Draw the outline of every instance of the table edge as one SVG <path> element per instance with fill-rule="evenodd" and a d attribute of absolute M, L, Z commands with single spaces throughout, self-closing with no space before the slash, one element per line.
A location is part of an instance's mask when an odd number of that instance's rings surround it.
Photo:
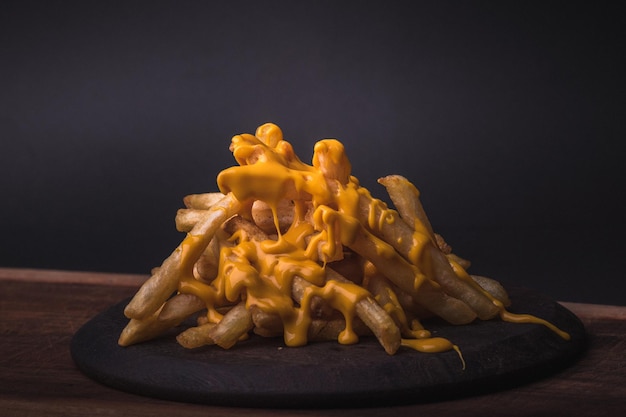
<path fill-rule="evenodd" d="M 44 282 L 46 283 L 69 284 L 79 284 L 102 285 L 140 287 L 149 277 L 148 275 L 119 273 L 114 273 L 83 271 L 57 270 L 36 269 L 22 268 L 0 268 L 0 281 Z"/>

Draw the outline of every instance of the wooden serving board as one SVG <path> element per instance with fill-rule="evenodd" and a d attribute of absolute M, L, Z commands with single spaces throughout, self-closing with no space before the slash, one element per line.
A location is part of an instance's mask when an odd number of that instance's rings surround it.
<path fill-rule="evenodd" d="M 374 338 L 363 338 L 358 344 L 346 346 L 334 342 L 314 343 L 298 348 L 286 347 L 280 338 L 267 339 L 254 336 L 227 351 L 213 345 L 189 351 L 177 344 L 173 334 L 156 340 L 124 348 L 117 345 L 119 335 L 127 321 L 122 312 L 128 300 L 123 301 L 90 320 L 74 336 L 71 343 L 71 354 L 78 368 L 89 377 L 111 387 L 145 396 L 176 401 L 233 406 L 287 408 L 357 407 L 393 405 L 442 400 L 506 389 L 551 374 L 573 363 L 585 351 L 586 341 L 584 326 L 573 313 L 547 297 L 529 289 L 515 288 L 509 290 L 513 312 L 534 314 L 551 322 L 571 334 L 571 340 L 565 341 L 542 325 L 506 323 L 498 320 L 480 321 L 464 326 L 452 326 L 437 320 L 424 323 L 434 336 L 446 337 L 459 346 L 466 364 L 465 370 L 456 351 L 429 354 L 401 348 L 395 356 L 387 355 Z"/>

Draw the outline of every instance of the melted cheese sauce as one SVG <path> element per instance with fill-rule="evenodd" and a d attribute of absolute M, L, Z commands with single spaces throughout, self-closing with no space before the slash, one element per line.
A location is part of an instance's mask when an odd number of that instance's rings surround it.
<path fill-rule="evenodd" d="M 385 225 L 399 221 L 398 213 L 379 200 L 373 199 L 350 173 L 351 168 L 341 143 L 333 139 L 322 140 L 315 145 L 312 166 L 299 161 L 290 143 L 283 140 L 280 128 L 269 123 L 258 128 L 256 136 L 246 134 L 234 136 L 230 148 L 239 165 L 223 170 L 216 179 L 221 193 L 231 193 L 244 205 L 250 206 L 254 200 L 261 200 L 271 208 L 276 226 L 276 239 L 256 241 L 242 233 L 234 233 L 229 244 L 221 249 L 219 272 L 210 284 L 195 279 L 193 272 L 194 262 L 199 256 L 196 236 L 188 235 L 181 245 L 181 278 L 178 292 L 195 294 L 206 302 L 208 321 L 217 322 L 223 317 L 214 306 L 245 300 L 247 307 L 254 306 L 279 316 L 283 323 L 285 343 L 290 347 L 307 344 L 307 333 L 311 320 L 311 298 L 320 297 L 344 316 L 346 325 L 337 340 L 344 344 L 356 343 L 359 339 L 353 329 L 356 302 L 370 295 L 362 286 L 325 279 L 326 264 L 342 258 L 343 246 L 349 246 L 361 230 L 359 201 L 364 196 L 371 200 L 367 215 L 367 227 L 378 231 Z M 425 226 L 417 220 L 412 238 L 412 247 L 407 260 L 413 265 L 415 290 L 432 274 L 432 267 L 423 249 L 433 242 Z M 453 343 L 441 337 L 434 337 L 418 323 L 411 326 L 404 322 L 405 327 L 411 327 L 410 337 L 402 339 L 402 346 L 422 352 L 460 351 Z M 295 218 L 289 229 L 282 234 L 278 228 L 279 204 L 285 200 L 292 200 L 295 205 Z M 546 321 L 527 315 L 517 315 L 507 312 L 503 306 L 490 296 L 500 309 L 502 320 L 514 322 L 531 322 L 546 325 L 564 338 L 569 337 Z M 306 289 L 299 304 L 293 301 L 291 290 L 295 275 L 315 285 Z M 397 255 L 393 247 L 372 235 L 367 235 L 378 254 L 391 259 Z M 458 264 L 453 264 L 454 270 L 460 278 L 472 280 Z M 382 306 L 396 318 L 405 316 L 391 306 Z M 307 211 L 306 201 L 312 202 L 312 222 L 306 219 Z"/>

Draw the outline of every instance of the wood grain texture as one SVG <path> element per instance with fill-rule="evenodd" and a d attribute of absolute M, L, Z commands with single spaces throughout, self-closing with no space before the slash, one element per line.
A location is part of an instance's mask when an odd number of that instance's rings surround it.
<path fill-rule="evenodd" d="M 418 415 L 457 416 L 506 415 L 510 416 L 549 415 L 603 416 L 620 415 L 626 408 L 626 332 L 625 307 L 565 303 L 567 307 L 581 318 L 589 334 L 589 351 L 576 364 L 553 376 L 518 388 L 458 400 L 397 407 L 330 410 L 284 410 L 217 407 L 162 401 L 118 391 L 92 381 L 77 370 L 70 356 L 69 343 L 76 330 L 96 314 L 125 298 L 133 295 L 141 279 L 131 285 L 123 275 L 52 271 L 0 269 L 0 415 L 92 416 L 118 415 L 133 416 L 158 416 L 162 415 L 193 416 L 311 416 L 315 415 L 338 416 L 377 416 L 381 415 L 412 416 Z"/>

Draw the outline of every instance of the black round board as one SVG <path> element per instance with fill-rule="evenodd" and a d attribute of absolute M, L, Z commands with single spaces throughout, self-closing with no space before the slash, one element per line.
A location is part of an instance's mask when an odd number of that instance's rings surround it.
<path fill-rule="evenodd" d="M 356 345 L 341 345 L 336 342 L 312 343 L 303 347 L 286 347 L 281 338 L 264 338 L 253 336 L 227 351 L 213 345 L 189 351 L 177 344 L 173 333 L 156 340 L 128 347 L 118 347 L 117 340 L 127 321 L 122 312 L 128 300 L 123 301 L 93 318 L 76 333 L 71 342 L 71 354 L 78 368 L 89 377 L 104 384 L 127 392 L 168 400 L 230 406 L 287 408 L 358 407 L 393 405 L 449 399 L 509 388 L 554 373 L 572 363 L 585 349 L 586 340 L 584 327 L 577 317 L 564 307 L 543 295 L 528 289 L 509 289 L 513 312 L 534 314 L 551 322 L 571 334 L 571 341 L 564 340 L 542 325 L 505 323 L 499 320 L 477 321 L 469 325 L 454 326 L 435 320 L 424 323 L 433 335 L 447 338 L 459 346 L 466 364 L 465 370 L 457 352 L 422 353 L 403 347 L 393 356 L 387 355 L 374 338 L 364 338 Z"/>

